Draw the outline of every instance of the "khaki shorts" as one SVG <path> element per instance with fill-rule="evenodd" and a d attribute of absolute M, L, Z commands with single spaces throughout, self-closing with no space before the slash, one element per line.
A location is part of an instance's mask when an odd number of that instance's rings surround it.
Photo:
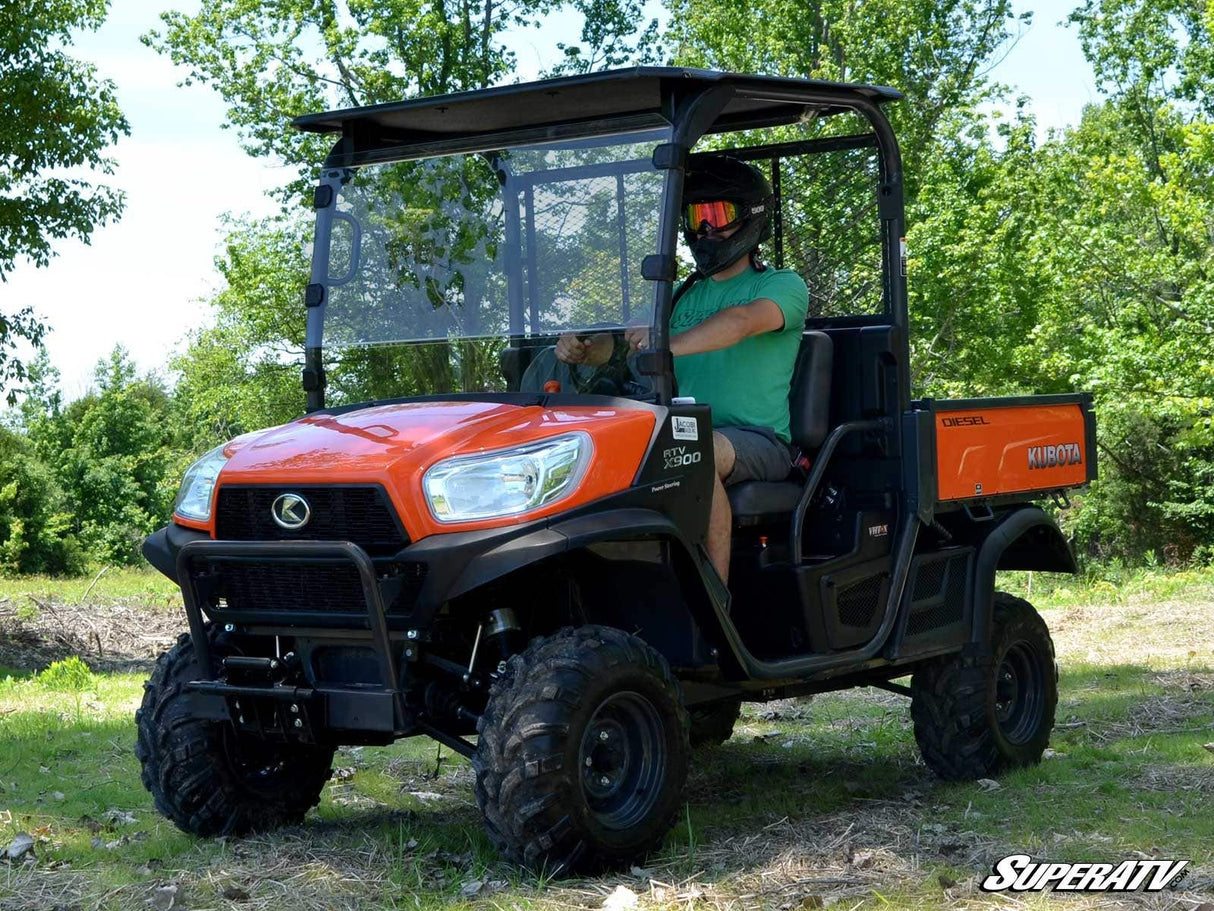
<path fill-rule="evenodd" d="M 755 426 L 723 426 L 714 428 L 731 442 L 735 451 L 736 459 L 732 471 L 722 482 L 726 486 L 752 480 L 777 482 L 786 480 L 791 472 L 792 451 L 770 428 Z"/>

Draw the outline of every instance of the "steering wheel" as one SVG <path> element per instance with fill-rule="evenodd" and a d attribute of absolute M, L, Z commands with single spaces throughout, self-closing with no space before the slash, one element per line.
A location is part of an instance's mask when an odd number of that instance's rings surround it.
<path fill-rule="evenodd" d="M 616 396 L 622 393 L 624 385 L 630 378 L 627 362 L 628 348 L 623 336 L 625 328 L 622 324 L 614 322 L 597 322 L 575 334 L 579 341 L 584 342 L 593 337 L 611 333 L 613 344 L 612 353 L 606 362 L 595 367 L 590 377 L 583 379 L 575 368 L 570 371 L 578 393 Z"/>
<path fill-rule="evenodd" d="M 557 360 L 554 345 L 543 348 L 543 354 L 531 361 L 520 383 L 523 388 L 542 386 L 544 378 L 566 379 L 559 374 L 567 375 L 566 385 L 574 387 L 568 391 L 583 394 L 614 396 L 629 396 L 646 393 L 645 385 L 637 380 L 631 367 L 630 351 L 624 337 L 626 327 L 617 322 L 597 322 L 576 331 L 579 342 L 609 333 L 613 336 L 613 347 L 609 360 L 587 371 L 586 367 Z"/>

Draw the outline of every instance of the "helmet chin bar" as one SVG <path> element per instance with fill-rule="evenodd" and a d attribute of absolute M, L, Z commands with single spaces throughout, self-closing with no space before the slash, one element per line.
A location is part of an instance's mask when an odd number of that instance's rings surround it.
<path fill-rule="evenodd" d="M 767 223 L 764 217 L 750 216 L 734 234 L 724 240 L 718 235 L 708 235 L 704 236 L 689 234 L 685 238 L 698 270 L 705 276 L 711 276 L 731 266 L 741 257 L 751 253 L 758 247 Z"/>

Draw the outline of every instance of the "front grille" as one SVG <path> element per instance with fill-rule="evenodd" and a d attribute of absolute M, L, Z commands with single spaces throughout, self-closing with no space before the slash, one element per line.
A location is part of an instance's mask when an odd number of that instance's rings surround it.
<path fill-rule="evenodd" d="M 384 490 L 377 485 L 338 487 L 226 485 L 220 488 L 216 513 L 216 538 L 223 540 L 319 540 L 352 541 L 373 556 L 385 556 L 397 552 L 408 543 Z M 298 493 L 308 501 L 312 515 L 303 529 L 292 531 L 282 528 L 272 519 L 271 506 L 276 498 L 284 493 Z"/>
<path fill-rule="evenodd" d="M 210 606 L 223 610 L 255 612 L 297 611 L 365 614 L 366 610 L 360 577 L 355 564 L 347 562 L 324 563 L 256 562 L 209 560 L 207 567 L 216 577 Z"/>
<path fill-rule="evenodd" d="M 211 610 L 262 613 L 300 612 L 366 615 L 366 604 L 360 576 L 355 564 L 347 561 L 316 562 L 209 558 L 193 560 L 190 573 L 196 580 L 208 579 L 208 606 Z M 413 607 L 426 576 L 427 564 L 410 562 L 391 565 L 378 581 L 386 613 L 390 616 L 407 614 Z"/>

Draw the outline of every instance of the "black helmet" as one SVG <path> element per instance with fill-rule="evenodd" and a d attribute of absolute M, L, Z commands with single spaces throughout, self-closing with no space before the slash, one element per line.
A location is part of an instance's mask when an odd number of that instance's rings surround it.
<path fill-rule="evenodd" d="M 694 157 L 686 174 L 683 194 L 684 236 L 699 270 L 703 275 L 711 275 L 729 266 L 741 256 L 750 253 L 771 237 L 771 212 L 773 197 L 771 185 L 761 172 L 747 163 L 723 154 L 706 154 Z M 711 236 L 699 237 L 698 232 L 702 223 L 691 224 L 687 214 L 688 205 L 714 201 L 728 201 L 738 205 L 737 231 L 727 239 Z"/>

